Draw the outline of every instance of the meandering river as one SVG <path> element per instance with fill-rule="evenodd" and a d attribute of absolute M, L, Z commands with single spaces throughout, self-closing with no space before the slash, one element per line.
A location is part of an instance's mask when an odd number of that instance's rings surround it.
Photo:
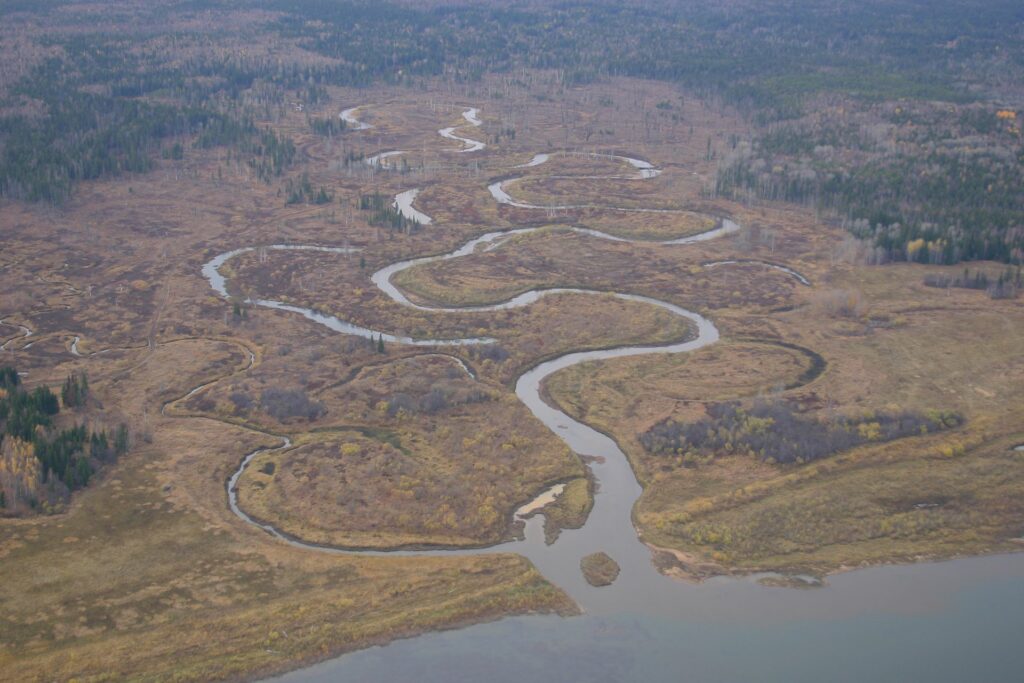
<path fill-rule="evenodd" d="M 462 150 L 456 150 L 460 153 L 466 153 L 483 150 L 486 146 L 485 143 L 472 139 L 459 136 L 453 132 L 460 127 L 454 126 L 441 129 L 437 132 L 444 138 L 462 142 L 465 146 Z M 475 108 L 469 108 L 464 111 L 462 115 L 469 126 L 480 127 L 482 122 L 478 117 L 479 109 Z"/>
<path fill-rule="evenodd" d="M 613 296 L 661 308 L 688 320 L 694 331 L 692 338 L 667 345 L 637 345 L 608 350 L 568 353 L 527 370 L 516 382 L 515 395 L 554 433 L 579 454 L 598 457 L 589 464 L 599 485 L 593 510 L 582 529 L 563 531 L 554 545 L 545 545 L 541 517 L 527 519 L 525 538 L 486 549 L 371 551 L 321 547 L 294 539 L 249 518 L 237 503 L 234 486 L 254 454 L 245 459 L 228 484 L 230 506 L 241 517 L 297 547 L 316 552 L 383 554 L 514 552 L 527 556 L 547 578 L 567 592 L 585 611 L 583 618 L 521 617 L 425 636 L 359 652 L 284 676 L 284 681 L 521 681 L 532 680 L 642 681 L 1017 681 L 1024 666 L 1024 652 L 1017 643 L 1024 630 L 1024 556 L 998 556 L 905 566 L 880 567 L 832 577 L 827 588 L 799 590 L 761 586 L 753 578 L 716 578 L 694 586 L 660 575 L 630 518 L 641 489 L 624 454 L 613 440 L 551 406 L 541 398 L 540 385 L 550 374 L 578 363 L 641 354 L 687 353 L 715 342 L 719 334 L 712 321 L 672 303 L 620 291 Z M 535 227 L 492 232 L 471 240 L 449 254 L 402 261 L 375 272 L 371 281 L 399 305 L 440 312 L 460 310 L 412 302 L 391 281 L 396 273 L 419 264 L 458 258 L 502 245 L 509 237 L 534 231 Z M 293 312 L 342 333 L 383 337 L 390 342 L 428 346 L 491 343 L 489 338 L 440 340 L 412 339 L 365 327 L 308 309 L 270 300 L 254 300 L 253 304 Z M 621 566 L 619 578 L 610 587 L 594 588 L 581 577 L 579 559 L 595 551 L 608 552 Z M 504 301 L 467 309 L 484 311 L 528 305 L 547 295 L 593 296 L 594 292 L 578 289 L 531 290 Z M 229 289 L 218 269 L 231 258 L 254 248 L 244 247 L 216 256 L 202 270 L 214 290 L 226 297 Z M 726 219 L 709 232 L 661 243 L 668 247 L 719 237 L 739 227 Z M 496 201 L 526 208 L 551 209 L 515 201 L 498 181 L 489 187 Z M 638 170 L 637 179 L 653 178 L 659 171 L 647 162 L 618 156 Z M 395 199 L 402 212 L 413 217 L 416 192 L 412 189 Z M 598 239 L 629 240 L 593 230 L 575 229 Z M 784 266 L 764 263 L 807 283 L 802 275 Z M 274 249 L 337 249 L 314 246 L 270 245 Z M 521 166 L 534 168 L 551 158 L 546 153 Z M 474 124 L 476 109 L 463 116 Z M 645 209 L 602 207 L 626 212 Z"/>

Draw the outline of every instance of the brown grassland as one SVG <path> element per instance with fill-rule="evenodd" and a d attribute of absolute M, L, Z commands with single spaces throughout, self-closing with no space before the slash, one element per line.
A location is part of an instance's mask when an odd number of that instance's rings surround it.
<path fill-rule="evenodd" d="M 132 427 L 133 450 L 73 500 L 62 514 L 0 521 L 3 584 L 0 658 L 6 675 L 22 680 L 107 677 L 188 680 L 252 677 L 417 632 L 528 611 L 572 612 L 576 607 L 523 559 L 513 555 L 437 558 L 330 556 L 292 548 L 235 518 L 226 505 L 225 483 L 245 454 L 292 436 L 294 449 L 262 455 L 244 474 L 240 497 L 249 512 L 307 540 L 381 547 L 428 543 L 479 545 L 514 535 L 511 511 L 557 481 L 567 490 L 550 509 L 546 533 L 583 524 L 593 494 L 580 461 L 516 402 L 507 385 L 524 367 L 571 349 L 686 337 L 688 328 L 653 307 L 607 297 L 553 296 L 527 309 L 491 314 L 413 316 L 376 293 L 368 275 L 397 258 L 448 250 L 487 228 L 518 223 L 495 206 L 480 181 L 483 167 L 503 168 L 529 160 L 537 138 L 489 148 L 478 162 L 452 157 L 436 129 L 457 123 L 462 108 L 447 96 L 434 111 L 424 96 L 400 90 L 335 91 L 323 112 L 370 102 L 360 113 L 377 127 L 372 139 L 352 134 L 333 141 L 311 136 L 302 115 L 288 110 L 275 117 L 273 128 L 296 139 L 302 171 L 337 194 L 333 205 L 284 205 L 278 184 L 266 185 L 221 151 L 187 148 L 183 160 L 158 160 L 155 172 L 80 185 L 64 208 L 6 202 L 0 208 L 5 233 L 1 273 L 3 362 L 17 366 L 27 385 L 58 385 L 71 370 L 88 371 L 94 412 Z M 232 284 L 305 303 L 390 332 L 496 335 L 509 357 L 498 361 L 469 349 L 456 352 L 478 375 L 470 379 L 453 360 L 388 344 L 385 354 L 290 314 L 246 306 L 242 318 L 210 289 L 199 270 L 212 255 L 234 247 L 286 242 L 361 247 L 360 256 L 271 253 L 264 264 L 244 255 L 224 268 Z M 408 236 L 372 227 L 354 205 L 361 192 L 393 193 L 422 185 L 424 212 L 448 201 L 460 214 L 456 223 L 438 209 L 436 224 Z M 417 148 L 420 169 L 391 173 L 337 163 L 344 150 L 368 154 L 388 146 Z M 325 410 L 314 419 L 270 416 L 259 404 L 265 388 L 301 391 Z M 571 140 L 578 122 L 570 118 L 563 135 L 556 106 L 533 107 L 522 128 Z M 450 383 L 446 406 L 419 411 L 424 388 Z M 401 393 L 416 407 L 392 412 L 382 405 Z M 595 93 L 570 94 L 584 109 Z M 480 102 L 480 93 L 467 91 L 456 100 Z M 488 122 L 500 103 L 483 103 Z M 560 88 L 541 76 L 536 88 Z M 340 470 L 346 479 L 313 476 Z M 280 477 L 266 475 L 269 460 Z"/>
<path fill-rule="evenodd" d="M 705 160 L 707 139 L 720 149 L 744 126 L 735 115 L 689 96 L 675 119 L 639 125 L 642 104 L 677 97 L 668 85 L 619 80 L 567 90 L 553 74 L 536 73 L 517 97 L 488 98 L 485 86 L 430 82 L 427 88 L 334 89 L 313 115 L 327 117 L 353 105 L 374 129 L 327 139 L 311 134 L 305 113 L 286 110 L 261 123 L 296 140 L 299 161 L 288 176 L 304 173 L 336 195 L 328 205 L 285 205 L 281 179 L 267 185 L 221 150 L 186 149 L 182 160 L 161 159 L 152 173 L 80 184 L 65 207 L 0 202 L 4 246 L 0 256 L 0 361 L 26 373 L 25 384 L 57 386 L 72 370 L 88 371 L 95 409 L 132 427 L 133 448 L 57 515 L 0 519 L 0 668 L 14 680 L 205 680 L 251 678 L 414 633 L 528 612 L 574 613 L 576 606 L 523 558 L 512 554 L 447 557 L 329 555 L 292 547 L 237 518 L 228 507 L 226 483 L 246 454 L 292 439 L 293 447 L 259 454 L 240 478 L 240 505 L 250 514 L 308 542 L 379 549 L 421 545 L 480 546 L 514 536 L 513 511 L 557 482 L 567 489 L 545 513 L 547 537 L 583 524 L 594 498 L 584 465 L 516 399 L 511 387 L 523 370 L 566 351 L 682 340 L 693 330 L 663 309 L 602 294 L 555 294 L 525 308 L 487 313 L 414 311 L 390 301 L 369 280 L 375 270 L 399 259 L 447 252 L 485 231 L 545 225 L 544 229 L 463 258 L 411 268 L 394 280 L 415 301 L 441 307 L 494 303 L 532 288 L 573 287 L 649 295 L 704 313 L 721 329 L 722 342 L 694 354 L 629 358 L 574 367 L 551 378 L 545 391 L 564 411 L 616 437 L 645 488 L 634 515 L 645 541 L 671 551 L 658 559 L 667 572 L 689 574 L 767 569 L 824 573 L 860 564 L 1015 549 L 1024 516 L 1024 455 L 1010 449 L 1024 440 L 1024 312 L 1021 300 L 991 301 L 982 292 L 925 288 L 921 277 L 939 267 L 861 265 L 843 232 L 789 206 L 745 206 L 708 197 L 716 162 Z M 783 398 L 813 416 L 883 409 L 956 410 L 967 419 L 957 430 L 864 446 L 809 465 L 778 466 L 734 455 L 694 466 L 644 451 L 637 437 L 660 419 L 698 419 L 710 401 Z M 310 307 L 374 329 L 420 337 L 494 336 L 501 355 L 470 347 L 374 349 L 365 339 L 341 335 L 293 314 L 247 305 L 249 295 Z M 371 226 L 357 199 L 373 191 L 388 195 L 422 187 L 415 206 L 436 221 L 409 234 Z M 305 252 L 246 253 L 224 265 L 234 303 L 220 298 L 200 273 L 203 263 L 229 249 L 284 243 L 358 247 L 353 256 Z M 621 163 L 564 155 L 534 169 L 514 169 L 538 151 L 583 148 L 643 157 L 666 172 L 648 181 L 578 177 L 631 171 Z M 679 214 L 632 214 L 594 209 L 548 212 L 497 205 L 485 189 L 492 179 L 522 174 L 509 190 L 534 202 L 678 208 Z M 707 229 L 704 216 L 733 217 L 744 229 L 720 239 L 680 247 L 606 241 L 562 229 L 578 225 L 645 240 L 670 239 Z M 485 125 L 456 133 L 488 141 L 509 120 L 518 133 L 469 156 L 436 130 L 461 123 L 463 105 L 480 106 Z M 407 149 L 403 170 L 380 170 L 344 158 Z M 810 278 L 812 287 L 758 262 L 708 266 L 736 257 L 790 266 Z"/>
<path fill-rule="evenodd" d="M 864 564 L 1019 549 L 1023 459 L 1011 447 L 1021 441 L 1020 410 L 1024 374 L 1023 321 L 1019 302 L 993 302 L 982 292 L 932 290 L 920 285 L 923 268 L 909 265 L 868 268 L 837 267 L 827 285 L 831 292 L 811 299 L 806 306 L 765 319 L 719 318 L 727 340 L 690 356 L 634 358 L 572 368 L 552 377 L 547 387 L 550 396 L 572 415 L 611 432 L 624 447 L 646 489 L 634 513 L 646 542 L 678 551 L 681 566 L 691 574 L 765 570 L 823 573 Z M 854 416 L 881 409 L 956 410 L 966 417 L 966 425 L 953 431 L 857 448 L 814 464 L 779 467 L 744 456 L 731 456 L 689 468 L 672 457 L 646 453 L 637 437 L 666 416 L 685 421 L 703 418 L 706 402 L 754 398 L 758 396 L 781 398 L 823 418 L 835 411 Z M 824 356 L 828 368 L 807 385 L 797 381 L 809 363 L 803 355 L 771 341 L 807 346 Z M 854 298 L 860 308 L 852 317 L 832 313 L 836 298 Z"/>
<path fill-rule="evenodd" d="M 406 545 L 474 546 L 495 543 L 509 537 L 510 512 L 553 482 L 582 477 L 583 465 L 569 449 L 533 419 L 515 397 L 473 379 L 447 356 L 423 355 L 362 367 L 353 379 L 328 383 L 314 394 L 326 411 L 321 418 L 298 425 L 279 425 L 265 415 L 259 426 L 294 435 L 295 449 L 263 454 L 248 467 L 241 481 L 241 504 L 249 513 L 305 540 L 339 546 L 391 548 Z M 258 394 L 255 386 L 276 384 L 265 372 L 266 365 L 251 375 L 218 385 L 205 396 L 192 397 L 187 405 L 205 406 L 213 414 L 240 413 L 227 396 Z M 324 358 L 315 367 L 345 367 Z"/>

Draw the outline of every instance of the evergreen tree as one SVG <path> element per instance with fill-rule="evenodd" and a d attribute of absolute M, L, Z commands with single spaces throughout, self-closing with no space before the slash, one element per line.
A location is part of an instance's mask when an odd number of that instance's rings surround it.
<path fill-rule="evenodd" d="M 129 432 L 127 426 L 123 423 L 121 423 L 116 430 L 114 438 L 114 453 L 119 456 L 127 452 L 130 444 L 129 439 Z"/>
<path fill-rule="evenodd" d="M 85 405 L 88 393 L 88 383 L 85 371 L 79 373 L 73 373 L 68 376 L 63 385 L 61 391 L 61 398 L 62 402 L 65 407 L 76 407 Z"/>
<path fill-rule="evenodd" d="M 33 403 L 41 414 L 50 416 L 55 415 L 59 412 L 59 403 L 56 395 L 47 387 L 43 386 L 39 386 L 32 392 L 31 399 Z"/>
<path fill-rule="evenodd" d="M 10 389 L 9 388 L 17 387 L 20 383 L 20 378 L 15 368 L 8 366 L 0 367 L 0 388 Z"/>

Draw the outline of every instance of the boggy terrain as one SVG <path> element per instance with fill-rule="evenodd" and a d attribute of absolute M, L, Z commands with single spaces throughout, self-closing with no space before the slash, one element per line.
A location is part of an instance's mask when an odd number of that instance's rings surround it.
<path fill-rule="evenodd" d="M 865 564 L 1019 549 L 1022 486 L 1020 453 L 1012 449 L 1021 439 L 1019 409 L 1022 383 L 1021 310 L 1019 301 L 993 301 L 979 291 L 935 290 L 920 283 L 926 268 L 910 266 L 856 267 L 840 263 L 833 267 L 826 283 L 800 307 L 766 316 L 721 316 L 717 319 L 726 336 L 722 343 L 687 356 L 641 357 L 577 366 L 550 378 L 548 396 L 571 415 L 613 433 L 628 455 L 646 490 L 633 514 L 646 542 L 675 552 L 659 558 L 666 570 L 696 577 L 732 571 L 776 571 L 821 574 Z M 833 425 L 840 417 L 883 426 L 887 417 L 907 411 L 923 416 L 956 413 L 950 427 L 888 441 L 877 431 L 858 442 L 807 463 L 773 464 L 770 453 L 749 450 L 749 430 L 783 429 L 779 418 L 758 424 L 756 405 L 784 405 L 803 418 Z M 745 424 L 725 426 L 727 442 L 714 455 L 692 445 L 667 449 L 648 437 L 658 425 L 698 423 L 732 400 L 753 411 Z M 799 433 L 783 451 L 798 452 Z"/>
<path fill-rule="evenodd" d="M 642 356 L 578 365 L 551 377 L 545 391 L 566 412 L 616 437 L 646 490 L 634 514 L 644 540 L 674 551 L 657 558 L 666 571 L 830 570 L 859 563 L 1007 549 L 1018 534 L 1024 463 L 1010 448 L 1020 442 L 1021 302 L 988 300 L 981 292 L 924 288 L 920 280 L 939 266 L 863 266 L 842 234 L 801 209 L 733 203 L 710 196 L 714 166 L 705 148 L 743 127 L 731 114 L 690 98 L 676 109 L 692 127 L 631 128 L 641 104 L 675 97 L 669 86 L 624 80 L 567 90 L 548 74 L 533 74 L 522 92 L 545 95 L 528 108 L 479 87 L 423 93 L 399 89 L 332 90 L 317 117 L 360 105 L 354 115 L 373 127 L 325 138 L 311 133 L 303 112 L 285 111 L 271 126 L 296 139 L 301 168 L 268 185 L 216 151 L 192 148 L 148 174 L 82 184 L 62 210 L 5 202 L 3 355 L 32 384 L 58 384 L 71 370 L 87 370 L 98 402 L 133 426 L 132 451 L 59 515 L 3 520 L 2 649 L 4 670 L 21 679 L 88 677 L 107 672 L 114 652 L 121 676 L 190 680 L 253 676 L 420 631 L 530 611 L 573 612 L 573 602 L 516 554 L 388 557 L 322 553 L 289 545 L 231 513 L 225 486 L 245 456 L 259 450 L 238 477 L 238 506 L 254 519 L 308 544 L 379 549 L 490 545 L 517 534 L 515 510 L 557 485 L 546 535 L 581 524 L 595 497 L 584 463 L 518 401 L 511 388 L 525 369 L 572 350 L 675 343 L 693 335 L 692 325 L 659 305 L 616 297 L 613 292 L 642 295 L 708 315 L 723 334 L 720 343 L 690 354 Z M 641 437 L 658 423 L 699 421 L 713 402 L 781 401 L 803 416 L 824 420 L 904 411 L 957 413 L 942 430 L 881 442 L 867 424 L 865 443 L 804 464 L 745 453 L 648 452 Z M 487 231 L 542 228 L 483 245 L 467 256 L 410 266 L 391 282 L 424 309 L 494 305 L 534 289 L 579 288 L 504 311 L 421 311 L 388 298 L 370 277 L 397 260 L 449 252 Z M 357 206 L 371 192 L 391 197 L 416 187 L 415 208 L 433 221 L 396 230 Z M 231 249 L 279 244 L 352 247 L 352 254 L 256 249 L 223 264 L 229 300 L 210 287 L 202 266 Z M 662 175 L 636 180 L 629 164 L 586 154 L 562 155 L 524 169 L 537 152 L 584 148 L 649 161 Z M 335 316 L 377 334 L 340 334 L 295 312 L 260 306 L 262 298 Z M 301 182 L 298 170 L 334 195 L 331 201 L 287 203 L 285 182 Z M 493 338 L 488 344 L 413 346 L 382 340 L 380 333 L 424 339 Z M 525 174 L 505 189 L 518 201 L 557 209 L 524 208 L 497 202 L 487 185 Z M 727 224 L 739 229 L 681 247 L 661 244 Z M 380 168 L 365 161 L 378 152 L 408 150 Z M 438 130 L 487 143 L 475 152 Z M 479 128 L 461 113 L 479 106 Z M 596 119 L 610 133 L 591 139 Z M 515 120 L 517 135 L 498 135 Z"/>
<path fill-rule="evenodd" d="M 0 658 L 8 675 L 22 679 L 86 677 L 108 673 L 113 652 L 120 676 L 198 680 L 251 676 L 420 631 L 529 611 L 573 612 L 576 606 L 523 559 L 510 553 L 415 558 L 328 555 L 292 548 L 231 514 L 224 487 L 246 454 L 292 440 L 291 450 L 267 450 L 249 464 L 239 482 L 240 503 L 248 513 L 308 542 L 347 546 L 487 545 L 517 534 L 514 511 L 547 490 L 562 491 L 546 509 L 548 537 L 583 523 L 594 493 L 581 460 L 525 410 L 507 386 L 524 368 L 569 349 L 679 340 L 691 334 L 687 324 L 657 307 L 603 295 L 561 294 L 515 310 L 466 314 L 415 313 L 381 296 L 369 277 L 380 267 L 403 257 L 447 251 L 487 229 L 516 226 L 489 195 L 480 168 L 493 164 L 497 173 L 529 161 L 538 142 L 493 143 L 474 157 L 448 155 L 458 145 L 436 131 L 460 123 L 463 102 L 484 102 L 482 140 L 500 114 L 500 104 L 473 90 L 452 98 L 394 90 L 335 91 L 314 115 L 328 117 L 353 104 L 376 128 L 326 140 L 309 132 L 304 113 L 287 109 L 273 127 L 297 141 L 300 173 L 336 195 L 332 204 L 286 204 L 281 181 L 265 185 L 245 164 L 183 141 L 183 158 L 158 159 L 152 172 L 80 184 L 61 209 L 13 201 L 3 203 L 2 362 L 18 368 L 25 386 L 58 386 L 70 372 L 87 371 L 94 406 L 102 405 L 110 424 L 128 423 L 133 438 L 129 453 L 73 497 L 65 513 L 0 521 L 4 605 Z M 244 303 L 246 289 L 343 315 L 391 333 L 494 336 L 495 345 L 415 348 L 338 334 L 301 316 Z M 369 224 L 372 214 L 355 208 L 361 194 L 393 194 L 423 186 L 422 212 L 448 195 L 476 208 L 454 224 L 439 210 L 434 224 L 407 232 Z M 235 302 L 221 298 L 202 275 L 203 263 L 231 248 L 284 243 L 353 247 L 353 254 L 258 252 L 242 255 L 224 266 Z M 397 147 L 414 140 L 430 168 L 391 172 L 339 161 L 351 150 L 368 157 L 391 130 Z M 578 145 L 578 124 L 553 104 L 534 106 L 522 130 L 552 131 Z M 558 83 L 538 74 L 530 88 L 561 93 Z M 596 96 L 586 89 L 573 96 L 582 109 Z M 711 116 L 693 102 L 694 118 Z"/>
<path fill-rule="evenodd" d="M 456 546 L 494 544 L 510 535 L 511 511 L 551 485 L 584 477 L 583 464 L 506 391 L 478 380 L 458 358 L 439 354 L 422 354 L 391 360 L 372 360 L 348 369 L 345 359 L 317 358 L 301 390 L 278 390 L 290 365 L 287 356 L 269 360 L 253 372 L 219 383 L 179 404 L 191 414 L 211 414 L 292 437 L 294 449 L 263 453 L 249 464 L 239 482 L 239 503 L 248 513 L 296 537 L 313 542 L 346 547 Z"/>

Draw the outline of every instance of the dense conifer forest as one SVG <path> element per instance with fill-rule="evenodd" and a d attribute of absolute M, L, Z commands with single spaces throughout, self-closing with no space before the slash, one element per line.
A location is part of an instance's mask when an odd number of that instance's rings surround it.
<path fill-rule="evenodd" d="M 1018 114 L 1024 51 L 1013 32 L 1024 14 L 1024 7 L 1013 1 L 949 3 L 897 2 L 734 2 L 710 5 L 684 0 L 650 2 L 472 3 L 457 4 L 310 0 L 194 0 L 156 4 L 145 9 L 157 22 L 163 14 L 270 10 L 272 31 L 317 57 L 300 64 L 217 47 L 217 37 L 197 29 L 147 41 L 144 49 L 133 49 L 131 40 L 106 30 L 101 14 L 94 25 L 47 37 L 47 54 L 6 87 L 0 102 L 0 196 L 60 204 L 70 198 L 76 181 L 148 171 L 159 156 L 178 159 L 188 145 L 229 147 L 268 183 L 294 160 L 294 145 L 255 124 L 289 102 L 313 106 L 325 98 L 324 86 L 361 86 L 384 82 L 413 86 L 435 76 L 470 83 L 488 72 L 502 72 L 513 81 L 521 68 L 556 69 L 567 87 L 619 75 L 670 81 L 690 92 L 735 107 L 758 126 L 759 134 L 722 156 L 716 191 L 736 197 L 785 200 L 817 205 L 879 248 L 880 258 L 944 262 L 986 258 L 1018 264 L 1024 256 L 1022 187 L 1024 156 Z M 0 16 L 53 13 L 73 2 L 0 1 Z M 290 187 L 288 202 L 327 202 L 326 193 Z M 315 131 L 326 136 L 345 134 L 343 121 L 310 120 Z M 863 120 L 814 118 L 824 109 L 872 113 Z M 897 127 L 893 135 L 878 137 L 879 123 Z"/>

